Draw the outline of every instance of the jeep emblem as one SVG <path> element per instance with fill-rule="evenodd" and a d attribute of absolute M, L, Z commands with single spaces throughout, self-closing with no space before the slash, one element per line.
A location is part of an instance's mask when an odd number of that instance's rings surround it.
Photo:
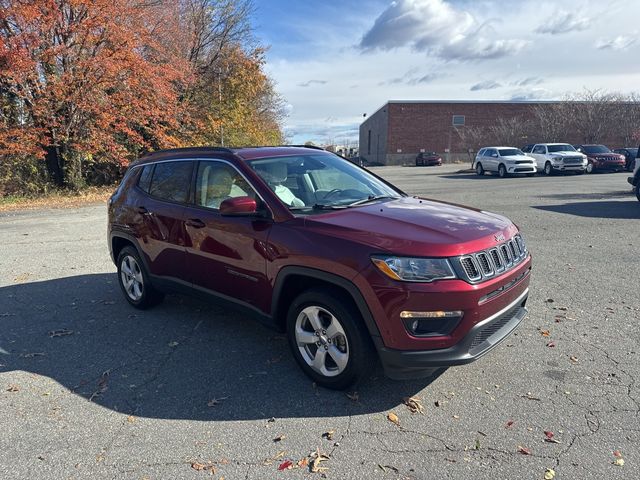
<path fill-rule="evenodd" d="M 494 235 L 496 242 L 503 242 L 505 239 L 504 235 L 501 233 Z"/>

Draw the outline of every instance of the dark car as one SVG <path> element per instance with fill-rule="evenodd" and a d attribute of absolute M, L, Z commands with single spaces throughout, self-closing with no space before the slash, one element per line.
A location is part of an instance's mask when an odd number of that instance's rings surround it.
<path fill-rule="evenodd" d="M 108 244 L 124 298 L 136 308 L 148 308 L 160 302 L 165 292 L 176 291 L 198 294 L 233 306 L 286 333 L 292 353 L 299 365 L 317 384 L 332 388 L 345 388 L 372 371 L 379 357 L 388 376 L 399 379 L 429 376 L 447 366 L 466 364 L 487 353 L 515 329 L 525 316 L 532 261 L 518 228 L 504 216 L 445 203 L 409 196 L 383 179 L 331 153 L 312 148 L 274 147 L 228 149 L 199 147 L 156 152 L 133 163 L 108 203 Z"/>
<path fill-rule="evenodd" d="M 421 152 L 416 156 L 415 165 L 418 166 L 438 166 L 442 165 L 442 158 L 435 152 Z"/>
<path fill-rule="evenodd" d="M 625 157 L 625 169 L 631 173 L 634 169 L 636 158 L 638 154 L 638 148 L 630 147 L 622 148 L 613 150 L 614 153 L 620 154 Z"/>
<path fill-rule="evenodd" d="M 635 161 L 635 166 L 633 171 L 633 175 L 627 178 L 628 182 L 632 185 L 633 190 L 637 198 L 640 202 L 640 146 L 636 151 L 637 155 Z"/>
<path fill-rule="evenodd" d="M 625 160 L 624 156 L 613 152 L 606 146 L 597 144 L 589 144 L 585 145 L 576 145 L 575 149 L 587 155 L 587 162 L 586 173 L 592 173 L 596 171 L 612 171 L 617 172 L 625 169 Z"/>
<path fill-rule="evenodd" d="M 531 153 L 531 152 L 533 148 L 536 144 L 528 144 L 521 148 L 521 151 L 524 153 Z"/>

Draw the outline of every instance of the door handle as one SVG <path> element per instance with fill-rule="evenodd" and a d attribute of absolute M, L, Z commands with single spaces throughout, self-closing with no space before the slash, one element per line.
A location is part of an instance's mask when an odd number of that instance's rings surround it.
<path fill-rule="evenodd" d="M 199 219 L 191 218 L 186 221 L 186 225 L 190 226 L 194 228 L 201 228 L 205 227 L 205 223 Z"/>

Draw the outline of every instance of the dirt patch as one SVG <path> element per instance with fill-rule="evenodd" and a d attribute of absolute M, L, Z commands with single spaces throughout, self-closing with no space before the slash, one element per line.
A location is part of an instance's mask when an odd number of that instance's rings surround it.
<path fill-rule="evenodd" d="M 116 188 L 114 187 L 101 187 L 99 188 L 89 188 L 79 193 L 59 192 L 40 197 L 6 197 L 0 198 L 0 212 L 4 212 L 56 208 L 64 209 L 69 208 L 75 208 L 91 204 L 105 203 Z"/>

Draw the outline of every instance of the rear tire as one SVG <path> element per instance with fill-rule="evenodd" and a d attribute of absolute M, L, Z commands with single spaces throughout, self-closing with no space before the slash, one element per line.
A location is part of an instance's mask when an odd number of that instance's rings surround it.
<path fill-rule="evenodd" d="M 136 308 L 141 309 L 146 309 L 154 306 L 160 303 L 164 298 L 164 294 L 153 287 L 148 274 L 140 257 L 136 249 L 131 246 L 126 246 L 119 253 L 117 262 L 118 274 L 118 282 L 127 301 Z"/>
<path fill-rule="evenodd" d="M 477 163 L 476 166 L 476 171 L 477 175 L 482 176 L 485 174 L 485 171 L 481 163 Z"/>
<path fill-rule="evenodd" d="M 339 390 L 347 388 L 360 380 L 366 373 L 371 372 L 375 359 L 375 354 L 369 334 L 363 323 L 361 316 L 346 296 L 339 291 L 326 288 L 312 288 L 298 296 L 292 303 L 287 316 L 287 336 L 292 353 L 302 370 L 317 384 L 326 388 Z"/>

